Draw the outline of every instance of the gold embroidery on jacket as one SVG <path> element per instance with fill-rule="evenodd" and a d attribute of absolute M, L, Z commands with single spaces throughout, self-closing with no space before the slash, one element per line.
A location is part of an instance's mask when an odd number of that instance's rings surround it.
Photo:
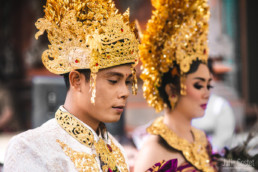
<path fill-rule="evenodd" d="M 92 172 L 99 171 L 98 165 L 96 160 L 95 159 L 96 155 L 94 154 L 91 155 L 87 153 L 79 152 L 73 150 L 67 145 L 59 140 L 56 141 L 60 144 L 60 145 L 67 156 L 70 157 L 71 161 L 74 163 L 76 169 L 80 172 L 84 172 L 88 171 Z"/>
<path fill-rule="evenodd" d="M 92 149 L 92 150 L 96 150 L 97 155 L 92 155 L 84 153 L 77 152 L 68 147 L 68 146 L 59 140 L 57 141 L 65 152 L 67 156 L 69 156 L 75 165 L 78 170 L 82 169 L 86 170 L 93 164 L 98 162 L 94 158 L 97 156 L 100 158 L 102 166 L 101 167 L 104 172 L 110 169 L 113 171 L 117 170 L 123 172 L 129 172 L 124 156 L 119 148 L 111 141 L 111 145 L 107 144 L 101 137 L 96 143 L 92 131 L 85 126 L 68 112 L 65 112 L 59 109 L 58 110 L 55 115 L 55 117 L 60 126 L 73 137 L 82 144 Z M 84 162 L 90 162 L 84 169 L 81 165 L 83 160 L 83 165 L 88 164 Z M 93 162 L 92 158 L 95 160 Z"/>

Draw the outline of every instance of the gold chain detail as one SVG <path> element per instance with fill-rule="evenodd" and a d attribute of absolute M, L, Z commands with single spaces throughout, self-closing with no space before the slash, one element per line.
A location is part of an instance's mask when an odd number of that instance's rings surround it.
<path fill-rule="evenodd" d="M 205 134 L 201 131 L 192 127 L 192 131 L 194 136 L 195 141 L 192 143 L 190 143 L 186 140 L 179 137 L 163 123 L 163 121 L 164 117 L 160 117 L 154 121 L 151 126 L 147 128 L 148 133 L 156 135 L 160 135 L 169 145 L 177 150 L 181 151 L 186 160 L 196 167 L 197 169 L 202 170 L 206 172 L 213 172 L 214 170 L 212 166 L 210 166 L 210 159 L 208 154 L 206 148 L 208 144 Z"/>
<path fill-rule="evenodd" d="M 121 151 L 119 147 L 118 147 L 112 142 L 111 141 L 111 146 L 113 150 L 113 156 L 116 161 L 116 165 L 117 163 L 121 172 L 129 172 L 127 164 L 126 165 L 124 156 Z"/>

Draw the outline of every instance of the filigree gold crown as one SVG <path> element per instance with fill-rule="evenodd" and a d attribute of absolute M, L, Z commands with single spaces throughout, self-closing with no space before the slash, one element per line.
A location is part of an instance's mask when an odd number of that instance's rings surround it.
<path fill-rule="evenodd" d="M 112 0 L 47 0 L 45 8 L 45 17 L 37 20 L 36 27 L 40 30 L 35 34 L 36 39 L 46 31 L 50 42 L 49 49 L 45 50 L 42 55 L 42 61 L 45 67 L 51 72 L 57 74 L 64 74 L 76 69 L 91 69 L 91 75 L 92 102 L 94 102 L 97 72 L 102 69 L 128 63 L 132 63 L 132 67 L 134 78 L 133 93 L 136 94 L 137 87 L 134 67 L 138 64 L 138 41 L 134 33 L 134 28 L 129 22 L 129 9 L 123 15 L 118 13 L 114 3 Z"/>
<path fill-rule="evenodd" d="M 160 86 L 163 74 L 167 72 L 173 67 L 175 63 L 179 65 L 181 73 L 180 72 L 181 80 L 181 94 L 187 94 L 182 91 L 182 87 L 186 87 L 183 83 L 184 76 L 188 72 L 193 61 L 198 59 L 207 63 L 208 53 L 208 25 L 210 13 L 207 0 L 152 0 L 152 4 L 155 8 L 152 17 L 148 22 L 147 29 L 142 38 L 140 48 L 140 56 L 142 63 L 142 67 L 143 71 L 141 77 L 144 82 L 143 88 L 144 96 L 147 100 L 148 104 L 154 107 L 159 112 L 166 106 L 159 95 L 158 87 Z"/>

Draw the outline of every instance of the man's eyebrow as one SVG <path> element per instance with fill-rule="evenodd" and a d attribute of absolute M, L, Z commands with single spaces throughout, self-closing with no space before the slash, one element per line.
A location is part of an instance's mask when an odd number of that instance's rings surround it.
<path fill-rule="evenodd" d="M 121 73 L 117 72 L 109 72 L 104 75 L 108 77 L 116 76 L 120 77 L 124 77 L 125 76 Z"/>
<path fill-rule="evenodd" d="M 124 77 L 124 74 L 117 72 L 109 72 L 104 75 L 107 77 L 109 77 L 116 76 L 121 78 Z M 132 74 L 131 74 L 127 76 L 127 78 L 131 78 L 132 76 Z"/>
<path fill-rule="evenodd" d="M 127 80 L 129 78 L 132 78 L 134 76 L 131 74 L 127 76 Z"/>
<path fill-rule="evenodd" d="M 204 82 L 206 81 L 206 79 L 201 77 L 195 77 L 194 79 L 200 80 Z M 209 78 L 208 81 L 209 82 L 213 79 L 211 78 Z"/>

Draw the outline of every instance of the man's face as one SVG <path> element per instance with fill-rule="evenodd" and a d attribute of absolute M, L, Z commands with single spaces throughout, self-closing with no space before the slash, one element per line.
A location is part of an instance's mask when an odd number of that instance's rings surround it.
<path fill-rule="evenodd" d="M 115 122 L 119 120 L 122 113 L 125 109 L 126 101 L 129 95 L 129 85 L 131 85 L 132 79 L 131 65 L 122 65 L 120 66 L 114 67 L 102 70 L 97 73 L 96 86 L 96 91 L 95 104 L 91 104 L 91 99 L 90 82 L 81 82 L 81 91 L 80 96 L 77 96 L 78 100 L 78 107 L 83 115 L 87 115 L 87 118 L 93 122 L 103 122 L 107 123 L 111 122 Z"/>

